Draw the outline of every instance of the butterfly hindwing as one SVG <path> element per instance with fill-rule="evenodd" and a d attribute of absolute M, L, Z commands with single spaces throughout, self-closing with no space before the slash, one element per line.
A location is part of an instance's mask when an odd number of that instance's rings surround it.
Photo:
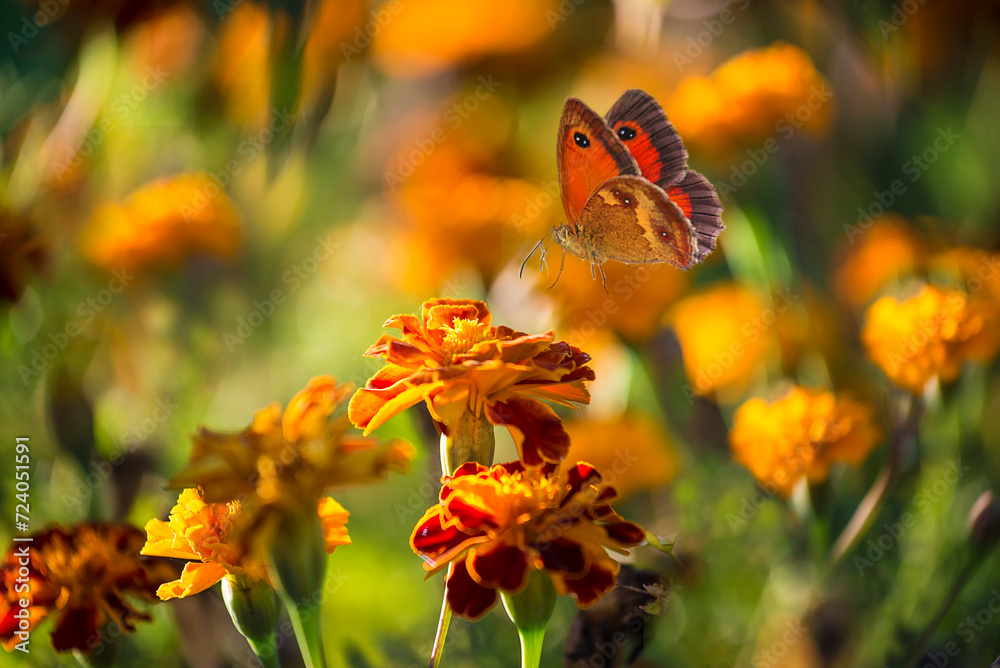
<path fill-rule="evenodd" d="M 581 219 L 586 221 L 579 233 L 590 248 L 600 249 L 594 261 L 601 262 L 609 259 L 632 264 L 667 262 L 676 267 L 686 269 L 694 263 L 697 252 L 697 242 L 690 223 L 678 206 L 667 197 L 663 190 L 643 177 L 634 175 L 622 175 L 608 180 L 587 200 Z"/>
<path fill-rule="evenodd" d="M 607 114 L 606 119 L 617 137 L 633 155 L 644 177 L 665 189 L 682 179 L 687 169 L 688 154 L 680 137 L 656 100 L 646 92 L 638 89 L 632 89 L 625 92 Z"/>
<path fill-rule="evenodd" d="M 627 148 L 617 139 L 604 119 L 576 98 L 569 98 L 564 106 L 561 118 L 557 146 L 557 160 L 563 204 L 570 223 L 575 224 L 579 219 L 588 199 L 596 189 L 611 178 L 624 174 L 639 175 L 639 167 Z"/>
<path fill-rule="evenodd" d="M 690 169 L 681 181 L 665 191 L 668 196 L 690 221 L 697 237 L 697 253 L 694 261 L 701 263 L 715 248 L 717 237 L 724 228 L 721 219 L 722 206 L 714 188 L 705 177 Z"/>

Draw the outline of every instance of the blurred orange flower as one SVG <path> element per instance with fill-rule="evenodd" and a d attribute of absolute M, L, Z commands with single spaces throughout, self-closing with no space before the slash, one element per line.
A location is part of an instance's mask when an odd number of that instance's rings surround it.
<path fill-rule="evenodd" d="M 407 77 L 426 76 L 455 65 L 489 55 L 514 53 L 529 48 L 552 33 L 551 17 L 560 18 L 556 0 L 507 0 L 501 3 L 484 0 L 468 0 L 458 3 L 447 0 L 391 0 L 387 4 L 390 10 L 399 7 L 373 34 L 372 54 L 378 66 L 394 76 Z"/>
<path fill-rule="evenodd" d="M 194 62 L 206 32 L 203 24 L 197 13 L 189 6 L 179 3 L 167 7 L 133 29 L 128 37 L 128 47 L 135 72 L 145 74 L 149 69 L 162 70 L 170 74 L 180 73 L 188 70 Z"/>
<path fill-rule="evenodd" d="M 15 543 L 5 557 L 0 585 L 0 638 L 9 652 L 18 644 L 28 639 L 26 631 L 32 631 L 49 615 L 58 615 L 50 638 L 55 651 L 78 650 L 87 653 L 104 646 L 106 625 L 116 624 L 115 638 L 121 631 L 135 632 L 135 622 L 152 620 L 148 613 L 139 610 L 130 602 L 131 598 L 149 602 L 156 600 L 154 593 L 159 582 L 176 577 L 177 570 L 166 560 L 139 557 L 144 537 L 140 530 L 129 525 L 98 522 L 89 522 L 65 527 L 57 526 L 35 534 L 31 543 Z M 15 616 L 26 608 L 28 615 L 27 621 Z"/>
<path fill-rule="evenodd" d="M 892 297 L 882 297 L 868 309 L 862 339 L 869 356 L 889 377 L 896 385 L 915 393 L 922 392 L 927 382 L 935 376 L 944 384 L 957 378 L 965 360 L 985 362 L 993 358 L 1000 347 L 1000 316 L 995 302 L 981 297 L 969 297 L 961 290 L 946 290 L 926 284 L 917 295 L 901 302 Z"/>
<path fill-rule="evenodd" d="M 775 325 L 781 313 L 786 311 L 798 297 L 779 290 L 772 306 L 766 306 L 754 291 L 735 283 L 721 283 L 701 293 L 681 299 L 667 314 L 666 321 L 675 330 L 683 352 L 685 369 L 689 385 L 685 389 L 685 395 L 701 395 L 721 391 L 732 393 L 743 390 L 766 356 L 777 352 L 777 332 Z"/>
<path fill-rule="evenodd" d="M 527 470 L 518 462 L 486 467 L 470 461 L 444 480 L 439 503 L 430 509 L 416 526 L 410 540 L 412 550 L 424 559 L 424 569 L 433 574 L 453 564 L 447 583 L 447 600 L 454 614 L 472 620 L 482 617 L 497 601 L 499 590 L 518 592 L 524 589 L 531 571 L 540 570 L 550 577 L 559 595 L 573 595 L 579 608 L 590 607 L 614 586 L 620 566 L 605 550 L 627 554 L 626 548 L 642 544 L 646 533 L 640 526 L 624 520 L 609 506 L 619 495 L 614 487 L 604 482 L 597 470 L 584 462 L 555 472 L 550 466 Z"/>
<path fill-rule="evenodd" d="M 398 440 L 379 445 L 376 440 L 349 433 L 350 425 L 343 413 L 336 415 L 349 391 L 348 386 L 338 386 L 331 376 L 319 376 L 311 380 L 305 388 L 293 397 L 283 413 L 277 402 L 257 412 L 251 425 L 240 433 L 222 433 L 201 428 L 194 437 L 194 446 L 188 466 L 170 482 L 174 487 L 201 487 L 206 504 L 219 504 L 241 499 L 246 530 L 240 533 L 248 552 L 252 541 L 268 541 L 268 529 L 283 517 L 315 512 L 317 503 L 328 489 L 339 485 L 378 480 L 391 471 L 405 471 L 414 453 L 413 446 Z M 333 514 L 338 508 L 328 505 L 326 510 Z"/>
<path fill-rule="evenodd" d="M 629 413 L 614 419 L 597 421 L 591 420 L 575 420 L 567 423 L 566 428 L 571 440 L 570 449 L 563 463 L 580 461 L 590 463 L 598 470 L 604 472 L 605 480 L 616 487 L 623 496 L 642 489 L 654 489 L 664 485 L 674 478 L 680 466 L 679 458 L 662 427 L 648 415 L 634 414 Z"/>
<path fill-rule="evenodd" d="M 236 256 L 240 234 L 240 225 L 234 209 L 225 191 L 203 172 L 154 180 L 129 195 L 122 204 L 104 204 L 96 210 L 80 238 L 81 251 L 94 265 L 109 269 L 136 269 L 159 264 L 176 264 L 192 253 L 204 252 L 225 258 Z"/>
<path fill-rule="evenodd" d="M 364 354 L 369 357 L 385 357 L 387 364 L 350 400 L 349 419 L 367 434 L 393 416 L 423 400 L 444 434 L 469 412 L 477 418 L 485 416 L 490 423 L 507 427 L 517 444 L 522 460 L 530 467 L 561 460 L 570 445 L 561 420 L 541 398 L 571 407 L 576 403 L 588 403 L 591 398 L 583 382 L 595 379 L 593 372 L 587 365 L 590 356 L 564 342 L 553 342 L 553 331 L 531 336 L 503 326 L 492 326 L 492 315 L 485 302 L 473 300 L 430 299 L 422 305 L 420 315 L 395 315 L 383 325 L 403 330 L 400 339 L 384 333 Z"/>
<path fill-rule="evenodd" d="M 270 582 L 264 554 L 247 553 L 247 547 L 241 539 L 248 518 L 240 501 L 206 504 L 199 489 L 188 488 L 182 491 L 168 521 L 150 520 L 145 527 L 147 539 L 140 554 L 188 560 L 179 579 L 164 583 L 157 590 L 156 595 L 163 600 L 182 598 L 199 593 L 212 586 L 229 574 L 244 575 L 254 582 Z M 318 512 L 323 526 L 326 551 L 331 554 L 337 546 L 350 544 L 346 526 L 348 512 L 329 496 L 319 501 Z"/>
<path fill-rule="evenodd" d="M 586 336 L 598 329 L 608 328 L 626 341 L 639 342 L 649 340 L 660 328 L 664 312 L 682 293 L 689 282 L 687 273 L 664 269 L 664 265 L 632 267 L 616 262 L 607 263 L 602 267 L 607 277 L 607 292 L 602 281 L 592 279 L 588 263 L 571 260 L 565 264 L 563 274 L 551 291 L 566 326 Z M 537 285 L 538 291 L 548 292 L 553 279 L 543 272 Z"/>
<path fill-rule="evenodd" d="M 758 398 L 747 401 L 736 411 L 729 437 L 730 446 L 736 461 L 746 467 L 764 487 L 787 498 L 798 481 L 804 477 L 815 484 L 827 478 L 830 467 L 835 461 L 857 466 L 865 459 L 881 438 L 880 430 L 872 421 L 871 411 L 867 405 L 825 391 L 809 390 L 796 386 L 784 398 L 769 404 Z"/>
<path fill-rule="evenodd" d="M 835 290 L 839 297 L 854 306 L 863 305 L 876 296 L 890 281 L 899 279 L 922 269 L 926 260 L 926 251 L 923 245 L 908 228 L 906 221 L 896 214 L 887 214 L 875 220 L 867 231 L 859 231 L 849 238 L 852 246 L 836 272 L 835 281 Z"/>
<path fill-rule="evenodd" d="M 270 46 L 275 28 L 272 18 L 266 8 L 249 0 L 237 4 L 226 14 L 218 32 L 218 44 L 213 69 L 213 79 L 224 100 L 224 111 L 227 118 L 233 122 L 243 126 L 261 127 L 267 122 L 272 76 L 272 59 Z"/>
<path fill-rule="evenodd" d="M 683 80 L 665 106 L 667 114 L 679 132 L 690 145 L 708 154 L 721 156 L 741 145 L 760 142 L 777 133 L 785 139 L 800 130 L 819 135 L 827 128 L 832 110 L 830 85 L 816 70 L 808 54 L 796 46 L 778 42 L 766 48 L 744 52 L 721 65 L 709 77 L 697 76 Z"/>
<path fill-rule="evenodd" d="M 957 247 L 940 252 L 933 257 L 930 263 L 930 269 L 932 273 L 943 275 L 956 285 L 962 284 L 969 295 L 980 295 L 991 300 L 1000 307 L 1000 256 L 976 248 L 964 247 Z"/>

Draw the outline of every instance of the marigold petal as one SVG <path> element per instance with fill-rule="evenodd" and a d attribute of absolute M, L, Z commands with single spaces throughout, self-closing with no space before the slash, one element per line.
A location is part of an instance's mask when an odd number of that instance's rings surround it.
<path fill-rule="evenodd" d="M 533 467 L 540 466 L 547 462 L 558 462 L 564 457 L 569 448 L 569 439 L 561 420 L 547 404 L 535 399 L 513 395 L 500 402 L 491 402 L 487 404 L 487 417 L 492 424 L 508 427 L 521 455 L 521 460 L 526 466 Z"/>
<path fill-rule="evenodd" d="M 547 570 L 559 572 L 567 576 L 579 576 L 587 570 L 588 566 L 584 551 L 580 545 L 570 540 L 561 538 L 548 542 L 538 553 L 544 566 Z"/>
<path fill-rule="evenodd" d="M 478 620 L 496 604 L 498 596 L 496 589 L 483 587 L 476 583 L 468 571 L 465 561 L 454 562 L 454 567 L 447 583 L 447 600 L 454 614 L 472 621 Z"/>
<path fill-rule="evenodd" d="M 578 578 L 568 578 L 553 574 L 553 582 L 558 593 L 562 595 L 572 595 L 576 600 L 577 607 L 588 608 L 595 603 L 614 586 L 619 566 L 614 560 L 608 559 L 607 562 L 600 563 L 594 562 L 586 574 Z"/>
<path fill-rule="evenodd" d="M 226 567 L 218 563 L 187 562 L 179 579 L 160 585 L 156 592 L 157 596 L 162 600 L 168 600 L 174 598 L 182 598 L 199 593 L 209 588 L 221 580 L 227 573 Z"/>
<path fill-rule="evenodd" d="M 97 643 L 97 636 L 98 624 L 106 620 L 98 619 L 103 616 L 94 606 L 80 606 L 63 609 L 59 615 L 51 635 L 52 646 L 58 652 L 76 649 L 86 652 L 91 649 L 91 645 Z"/>
<path fill-rule="evenodd" d="M 470 552 L 470 557 L 467 561 L 468 569 L 471 576 L 477 583 L 493 588 L 498 588 L 508 591 L 519 591 L 526 583 L 529 565 L 526 555 L 521 549 L 513 545 L 500 545 L 491 550 L 481 546 Z"/>
<path fill-rule="evenodd" d="M 645 532 L 642 528 L 635 524 L 624 520 L 618 522 L 606 523 L 602 525 L 605 529 L 611 539 L 623 546 L 631 546 L 638 545 L 644 542 L 645 538 Z"/>

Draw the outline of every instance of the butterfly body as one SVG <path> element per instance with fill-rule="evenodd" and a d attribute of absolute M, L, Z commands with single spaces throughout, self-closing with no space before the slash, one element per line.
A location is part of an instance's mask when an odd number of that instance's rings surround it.
<path fill-rule="evenodd" d="M 703 176 L 687 168 L 687 153 L 681 140 L 656 100 L 643 91 L 635 89 L 625 92 L 604 119 L 576 98 L 568 98 L 562 113 L 557 142 L 557 161 L 562 199 L 568 222 L 553 229 L 553 240 L 567 252 L 590 262 L 593 268 L 611 260 L 629 264 L 666 263 L 685 270 L 702 261 L 715 248 L 716 238 L 723 228 L 720 216 L 722 208 L 713 187 Z"/>

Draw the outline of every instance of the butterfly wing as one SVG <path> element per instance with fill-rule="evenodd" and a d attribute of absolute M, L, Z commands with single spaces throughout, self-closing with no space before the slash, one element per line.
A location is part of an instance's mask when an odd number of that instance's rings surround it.
<path fill-rule="evenodd" d="M 599 250 L 593 261 L 602 262 L 609 259 L 632 264 L 640 264 L 666 262 L 684 270 L 696 262 L 697 244 L 692 226 L 679 207 L 669 199 L 663 190 L 643 177 L 634 175 L 621 175 L 608 180 L 589 198 L 580 217 L 584 223 L 580 232 L 588 247 Z"/>
<path fill-rule="evenodd" d="M 589 198 L 594 191 L 608 180 L 622 174 L 639 175 L 639 167 L 627 148 L 616 138 L 604 119 L 576 98 L 569 98 L 563 109 L 557 143 L 557 161 L 563 205 L 569 222 L 572 226 L 578 221 Z"/>
<path fill-rule="evenodd" d="M 703 175 L 687 168 L 688 154 L 679 135 L 667 118 L 662 108 L 653 97 L 641 90 L 633 89 L 623 94 L 607 114 L 607 121 L 612 127 L 616 136 L 634 156 L 643 176 L 662 188 L 690 221 L 697 236 L 697 249 L 694 261 L 700 264 L 715 248 L 718 235 L 724 228 L 721 218 L 722 206 L 713 186 Z"/>
<path fill-rule="evenodd" d="M 632 89 L 625 92 L 607 114 L 606 119 L 617 137 L 632 153 L 644 177 L 664 189 L 682 179 L 687 170 L 688 155 L 680 137 L 656 100 L 646 92 L 638 89 Z"/>

